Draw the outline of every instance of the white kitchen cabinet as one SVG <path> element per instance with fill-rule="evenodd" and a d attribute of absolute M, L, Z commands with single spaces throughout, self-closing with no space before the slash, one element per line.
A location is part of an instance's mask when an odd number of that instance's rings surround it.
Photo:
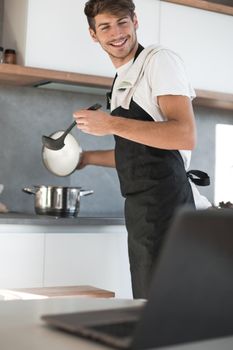
<path fill-rule="evenodd" d="M 75 220 L 60 219 L 59 224 L 55 218 L 37 218 L 37 216 L 30 216 L 21 219 L 10 214 L 4 218 L 4 214 L 2 214 L 0 225 L 0 289 L 21 288 L 28 288 L 77 285 L 89 285 L 115 292 L 117 297 L 133 298 L 132 297 L 127 245 L 127 233 L 124 224 L 117 223 L 112 219 L 96 219 L 97 224 L 93 224 L 93 220 L 84 219 L 88 224 L 75 224 Z"/>
<path fill-rule="evenodd" d="M 7 0 L 4 7 L 3 30 L 3 45 L 9 47 L 16 47 L 18 54 L 18 63 L 22 65 L 83 73 L 88 73 L 100 75 L 112 75 L 112 68 L 111 64 L 106 56 L 98 46 L 92 40 L 88 32 L 87 22 L 83 10 L 86 0 L 68 0 L 68 2 L 64 0 Z"/>
<path fill-rule="evenodd" d="M 233 79 L 228 78 L 233 76 L 233 53 L 232 46 L 233 16 L 208 11 L 161 1 L 160 36 L 160 43 L 178 52 L 184 60 L 192 82 L 194 87 L 198 89 L 232 93 L 233 91 Z"/>
<path fill-rule="evenodd" d="M 22 233 L 10 233 L 6 226 L 6 233 L 1 232 L 0 237 L 0 289 L 9 288 L 41 287 L 43 283 L 44 249 L 44 234 Z"/>
<path fill-rule="evenodd" d="M 87 21 L 83 11 L 86 0 L 39 0 L 6 0 L 4 8 L 3 31 L 3 43 L 4 47 L 16 48 L 18 55 L 18 63 L 29 66 L 90 74 L 110 76 L 114 76 L 114 69 L 109 59 L 98 44 L 93 42 L 89 34 L 88 29 Z M 135 2 L 140 23 L 138 32 L 139 40 L 145 45 L 158 41 L 159 25 L 159 0 L 135 0 Z"/>
<path fill-rule="evenodd" d="M 16 48 L 18 57 L 18 63 L 29 66 L 104 76 L 114 76 L 114 69 L 108 57 L 103 51 L 98 44 L 94 43 L 89 35 L 87 22 L 83 10 L 86 0 L 39 0 L 6 0 L 4 6 L 3 31 L 2 40 L 4 47 Z M 233 80 L 229 78 L 233 73 L 233 60 L 232 41 L 233 23 L 232 16 L 228 15 L 157 0 L 135 0 L 136 10 L 139 21 L 138 38 L 140 43 L 145 46 L 158 42 L 178 52 L 184 60 L 193 85 L 196 89 L 222 92 L 233 94 Z"/>
<path fill-rule="evenodd" d="M 127 298 L 132 298 L 131 285 L 127 247 L 127 235 L 124 229 L 118 229 L 117 233 L 89 233 L 67 234 L 55 233 L 46 235 L 45 253 L 45 265 L 44 286 L 77 285 L 91 285 L 100 288 L 106 289 L 115 292 L 116 297 Z"/>
<path fill-rule="evenodd" d="M 155 44 L 159 42 L 159 27 L 160 5 L 160 0 L 134 0 L 136 8 L 136 12 L 138 19 L 139 23 L 139 27 L 137 31 L 138 41 L 144 46 L 149 46 L 147 45 Z"/>

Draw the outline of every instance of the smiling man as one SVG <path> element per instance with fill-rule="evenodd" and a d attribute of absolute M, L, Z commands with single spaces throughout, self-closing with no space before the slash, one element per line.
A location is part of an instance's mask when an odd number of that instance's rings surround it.
<path fill-rule="evenodd" d="M 95 29 L 90 28 L 90 33 L 95 42 L 99 42 L 102 47 L 107 53 L 110 57 L 115 67 L 117 68 L 128 62 L 129 59 L 133 58 L 136 52 L 138 44 L 137 45 L 136 30 L 138 26 L 136 15 L 132 17 L 123 15 L 119 18 L 113 15 L 105 14 L 100 14 L 95 17 Z M 120 34 L 112 36 L 113 31 L 116 33 Z"/>
<path fill-rule="evenodd" d="M 85 12 L 89 25 L 90 34 L 93 40 L 98 43 L 109 56 L 117 72 L 111 92 L 108 97 L 111 112 L 80 110 L 74 113 L 78 128 L 86 133 L 99 136 L 108 135 L 114 135 L 116 143 L 115 150 L 99 151 L 84 151 L 79 169 L 89 165 L 116 167 L 118 173 L 122 195 L 125 197 L 125 216 L 128 235 L 128 244 L 133 294 L 134 298 L 146 298 L 153 269 L 162 243 L 174 213 L 177 208 L 184 205 L 203 208 L 210 206 L 209 202 L 199 193 L 194 185 L 190 182 L 186 171 L 190 163 L 191 151 L 195 145 L 196 139 L 195 120 L 191 101 L 195 93 L 188 80 L 182 59 L 174 52 L 161 46 L 154 45 L 144 48 L 138 43 L 136 32 L 138 28 L 138 21 L 135 12 L 135 6 L 132 0 L 89 0 L 85 6 Z"/>

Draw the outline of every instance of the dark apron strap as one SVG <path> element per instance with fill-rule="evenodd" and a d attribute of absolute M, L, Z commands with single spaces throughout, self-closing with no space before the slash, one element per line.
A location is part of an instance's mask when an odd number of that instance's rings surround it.
<path fill-rule="evenodd" d="M 199 170 L 191 170 L 187 172 L 187 174 L 188 178 L 194 183 L 199 186 L 206 186 L 210 185 L 210 179 L 207 173 L 204 172 Z"/>
<path fill-rule="evenodd" d="M 111 89 L 110 91 L 106 93 L 107 102 L 106 109 L 109 110 L 110 110 L 111 104 L 112 93 L 116 78 L 117 78 L 117 74 L 116 74 L 113 81 L 111 88 Z"/>
<path fill-rule="evenodd" d="M 117 76 L 117 74 L 116 74 L 113 81 L 110 92 L 108 92 L 106 93 L 107 103 L 106 109 L 109 110 L 110 110 L 111 102 L 112 93 L 113 89 Z M 139 43 L 138 48 L 136 52 L 134 58 L 134 62 L 142 51 L 143 51 L 144 47 L 140 44 Z"/>

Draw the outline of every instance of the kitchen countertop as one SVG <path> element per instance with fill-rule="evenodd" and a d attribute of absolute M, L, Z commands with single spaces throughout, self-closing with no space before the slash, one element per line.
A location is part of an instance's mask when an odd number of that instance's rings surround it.
<path fill-rule="evenodd" d="M 41 315 L 50 313 L 71 312 L 106 309 L 111 309 L 137 306 L 143 304 L 142 300 L 109 299 L 97 298 L 51 298 L 42 300 L 32 300 L 0 301 L 0 342 L 2 350 L 10 350 L 14 349 L 21 350 L 31 349 L 36 350 L 65 350 L 63 349 L 75 350 L 79 349 L 86 350 L 106 350 L 112 348 L 93 342 L 88 341 L 70 334 L 49 328 L 41 319 Z"/>
<path fill-rule="evenodd" d="M 48 314 L 94 310 L 99 310 L 129 307 L 143 305 L 144 301 L 140 300 L 111 299 L 87 298 L 62 298 L 56 299 L 50 298 L 43 300 L 30 300 L 0 301 L 0 337 L 3 350 L 10 350 L 14 349 L 21 350 L 29 349 L 38 350 L 65 350 L 63 349 L 75 350 L 79 349 L 86 350 L 107 350 L 113 349 L 108 346 L 104 346 L 96 342 L 92 342 L 77 336 L 71 335 L 67 333 L 47 327 L 45 323 L 41 320 L 41 315 Z M 160 348 L 164 350 L 228 350 L 233 348 L 233 337 L 227 337 L 223 338 L 207 340 L 185 344 Z"/>
<path fill-rule="evenodd" d="M 38 215 L 30 213 L 8 212 L 10 213 L 0 213 L 0 224 L 9 225 L 35 225 L 58 226 L 77 226 L 75 225 L 82 226 L 112 226 L 125 225 L 125 221 L 124 218 L 108 217 L 83 217 L 79 216 L 75 218 L 74 217 L 66 218 L 60 218 L 52 216 L 42 215 Z"/>

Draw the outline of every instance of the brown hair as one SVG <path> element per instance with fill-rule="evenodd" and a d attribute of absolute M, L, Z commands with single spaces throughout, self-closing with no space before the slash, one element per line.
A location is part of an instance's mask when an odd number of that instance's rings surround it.
<path fill-rule="evenodd" d="M 88 0 L 85 5 L 84 12 L 87 17 L 88 23 L 91 29 L 95 30 L 95 16 L 99 14 L 106 13 L 119 16 L 123 15 L 129 15 L 133 20 L 135 7 L 133 0 Z"/>

